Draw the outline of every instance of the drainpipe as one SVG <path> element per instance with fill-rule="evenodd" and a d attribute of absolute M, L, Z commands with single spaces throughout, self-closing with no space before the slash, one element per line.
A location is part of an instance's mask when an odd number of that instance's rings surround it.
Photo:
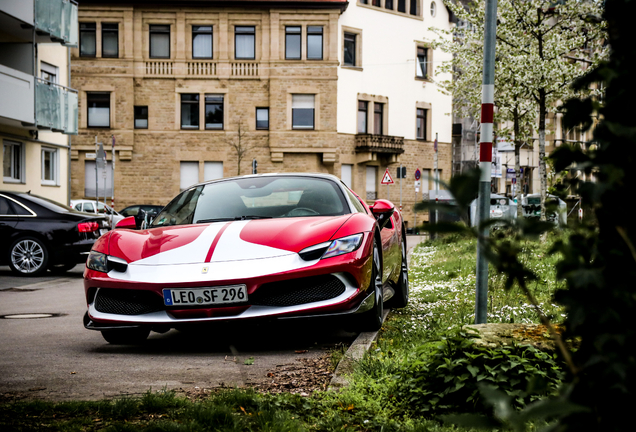
<path fill-rule="evenodd" d="M 71 199 L 71 155 L 72 135 L 68 134 L 67 136 L 68 140 L 67 159 L 67 204 L 70 205 Z M 67 86 L 70 90 L 71 86 L 71 52 L 69 47 L 66 47 L 67 51 Z"/>

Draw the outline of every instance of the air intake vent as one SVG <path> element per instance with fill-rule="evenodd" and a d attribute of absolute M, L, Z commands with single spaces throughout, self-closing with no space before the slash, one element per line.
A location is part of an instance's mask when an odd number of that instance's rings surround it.
<path fill-rule="evenodd" d="M 250 302 L 252 305 L 284 307 L 310 303 L 331 299 L 340 296 L 345 290 L 345 286 L 341 280 L 332 275 L 325 275 L 315 277 L 296 279 L 273 283 L 264 284 L 255 293 L 250 296 Z"/>
<path fill-rule="evenodd" d="M 161 297 L 151 292 L 138 290 L 106 289 L 101 288 L 98 292 L 94 304 L 97 311 L 105 313 L 124 315 L 140 315 L 160 311 L 165 309 L 163 302 Z"/>

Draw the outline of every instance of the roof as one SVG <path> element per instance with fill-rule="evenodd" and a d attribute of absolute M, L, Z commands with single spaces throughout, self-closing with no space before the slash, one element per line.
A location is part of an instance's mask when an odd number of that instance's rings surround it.
<path fill-rule="evenodd" d="M 121 4 L 129 6 L 171 6 L 182 7 L 186 6 L 203 7 L 255 7 L 260 6 L 264 7 L 277 8 L 283 7 L 286 8 L 292 7 L 301 8 L 316 8 L 320 9 L 335 8 L 340 9 L 342 13 L 347 8 L 349 0 L 77 0 L 80 8 L 84 5 L 112 5 Z"/>

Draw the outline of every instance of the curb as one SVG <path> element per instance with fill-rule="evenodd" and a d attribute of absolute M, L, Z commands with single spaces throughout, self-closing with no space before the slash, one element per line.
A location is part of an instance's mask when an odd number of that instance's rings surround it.
<path fill-rule="evenodd" d="M 338 364 L 329 385 L 328 390 L 336 390 L 348 385 L 349 383 L 345 376 L 353 372 L 354 363 L 362 359 L 371 346 L 377 339 L 380 330 L 373 332 L 361 332 L 346 352 Z M 383 321 L 385 320 L 391 309 L 384 310 Z"/>
<path fill-rule="evenodd" d="M 354 363 L 362 359 L 364 355 L 370 348 L 373 342 L 377 341 L 379 330 L 374 332 L 361 332 L 346 352 L 338 364 L 327 389 L 330 390 L 337 390 L 348 385 L 349 383 L 345 376 L 353 372 Z M 407 252 L 407 259 L 410 265 L 411 254 L 416 245 L 409 248 Z M 391 309 L 384 310 L 383 321 L 385 321 Z M 424 236 L 419 236 L 419 242 L 424 241 Z"/>

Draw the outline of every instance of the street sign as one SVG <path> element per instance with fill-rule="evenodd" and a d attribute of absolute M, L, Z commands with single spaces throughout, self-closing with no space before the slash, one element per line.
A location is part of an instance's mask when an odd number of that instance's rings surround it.
<path fill-rule="evenodd" d="M 97 155 L 96 153 L 86 153 L 85 158 L 88 159 L 95 159 Z"/>
<path fill-rule="evenodd" d="M 421 182 L 422 181 L 418 180 L 413 183 L 415 183 L 415 187 L 417 188 L 421 187 Z"/>
<path fill-rule="evenodd" d="M 416 180 L 420 180 L 421 176 L 421 172 L 419 168 L 417 168 L 415 172 L 415 178 Z"/>
<path fill-rule="evenodd" d="M 406 167 L 398 167 L 397 170 L 397 178 L 406 178 Z"/>
<path fill-rule="evenodd" d="M 389 172 L 389 169 L 387 168 L 382 179 L 381 184 L 385 185 L 384 184 L 388 185 L 390 184 L 394 184 L 394 182 Z"/>
<path fill-rule="evenodd" d="M 103 145 L 104 144 L 100 143 L 98 145 L 96 162 L 99 169 L 104 169 L 105 165 L 106 158 L 106 154 L 104 150 Z"/>

